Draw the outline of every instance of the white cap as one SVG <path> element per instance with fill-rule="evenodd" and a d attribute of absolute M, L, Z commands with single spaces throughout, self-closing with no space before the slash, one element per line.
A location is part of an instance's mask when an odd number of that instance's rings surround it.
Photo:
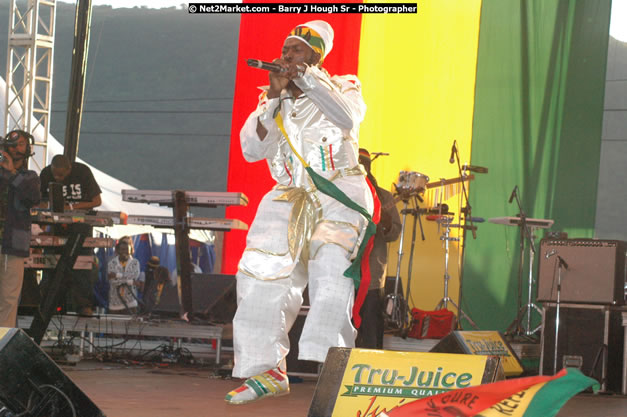
<path fill-rule="evenodd" d="M 313 49 L 317 52 L 315 46 L 310 43 L 303 37 L 295 34 L 295 29 L 299 27 L 307 27 L 311 29 L 317 33 L 321 38 L 324 45 L 322 59 L 326 58 L 326 57 L 333 48 L 333 44 L 334 32 L 332 27 L 327 22 L 320 20 L 315 20 L 297 26 L 297 27 L 290 32 L 289 38 L 296 38 L 304 42 Z"/>

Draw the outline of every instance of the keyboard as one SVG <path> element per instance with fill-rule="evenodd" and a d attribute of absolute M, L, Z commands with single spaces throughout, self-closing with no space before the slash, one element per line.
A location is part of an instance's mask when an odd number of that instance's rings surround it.
<path fill-rule="evenodd" d="M 188 217 L 187 222 L 188 226 L 193 229 L 218 230 L 222 231 L 235 230 L 248 230 L 248 226 L 243 222 L 239 220 L 233 219 L 203 218 L 199 217 Z M 127 219 L 127 224 L 145 225 L 149 225 L 157 227 L 161 227 L 174 228 L 174 220 L 172 217 L 158 216 L 151 216 L 129 215 Z"/>
<path fill-rule="evenodd" d="M 196 206 L 205 206 L 209 207 L 235 205 L 246 206 L 248 203 L 248 199 L 243 193 L 235 192 L 203 192 L 185 191 L 186 203 Z M 174 204 L 174 191 L 168 190 L 122 190 L 122 195 L 123 201 L 142 203 L 157 203 L 163 205 L 170 205 Z"/>

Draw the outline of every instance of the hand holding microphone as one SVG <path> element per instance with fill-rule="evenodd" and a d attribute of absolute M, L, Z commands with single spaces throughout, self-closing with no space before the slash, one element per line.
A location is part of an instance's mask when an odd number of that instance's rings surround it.
<path fill-rule="evenodd" d="M 268 71 L 279 73 L 284 73 L 288 71 L 287 69 L 278 64 L 272 63 L 254 59 L 247 59 L 247 65 L 254 68 L 262 69 Z"/>
<path fill-rule="evenodd" d="M 283 62 L 289 66 L 284 66 L 279 63 L 275 62 L 270 63 L 265 61 L 254 59 L 247 59 L 247 65 L 251 67 L 261 69 L 272 72 L 291 79 L 295 78 L 299 78 L 303 76 L 306 70 L 306 66 L 302 64 L 296 63 L 287 63 L 283 61 L 279 60 L 274 60 Z"/>

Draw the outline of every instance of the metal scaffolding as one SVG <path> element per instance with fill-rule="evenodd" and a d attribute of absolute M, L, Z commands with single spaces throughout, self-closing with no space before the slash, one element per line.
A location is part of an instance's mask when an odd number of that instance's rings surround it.
<path fill-rule="evenodd" d="M 47 165 L 47 147 L 49 131 L 53 66 L 53 50 L 55 30 L 56 0 L 29 0 L 25 3 L 11 0 L 7 57 L 5 112 L 5 134 L 14 129 L 21 129 L 31 133 L 37 138 L 33 150 L 35 154 L 30 160 L 36 170 L 40 170 Z"/>

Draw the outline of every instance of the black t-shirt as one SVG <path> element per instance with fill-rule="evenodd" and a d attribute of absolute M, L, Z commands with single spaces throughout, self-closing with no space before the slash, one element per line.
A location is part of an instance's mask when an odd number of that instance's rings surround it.
<path fill-rule="evenodd" d="M 64 198 L 67 202 L 90 201 L 96 196 L 102 193 L 102 192 L 93 175 L 90 169 L 87 165 L 77 162 L 73 162 L 71 172 L 62 183 L 63 185 L 63 194 Z M 42 200 L 48 199 L 49 191 L 49 182 L 55 182 L 52 172 L 51 166 L 47 166 L 41 172 L 40 176 Z"/>

